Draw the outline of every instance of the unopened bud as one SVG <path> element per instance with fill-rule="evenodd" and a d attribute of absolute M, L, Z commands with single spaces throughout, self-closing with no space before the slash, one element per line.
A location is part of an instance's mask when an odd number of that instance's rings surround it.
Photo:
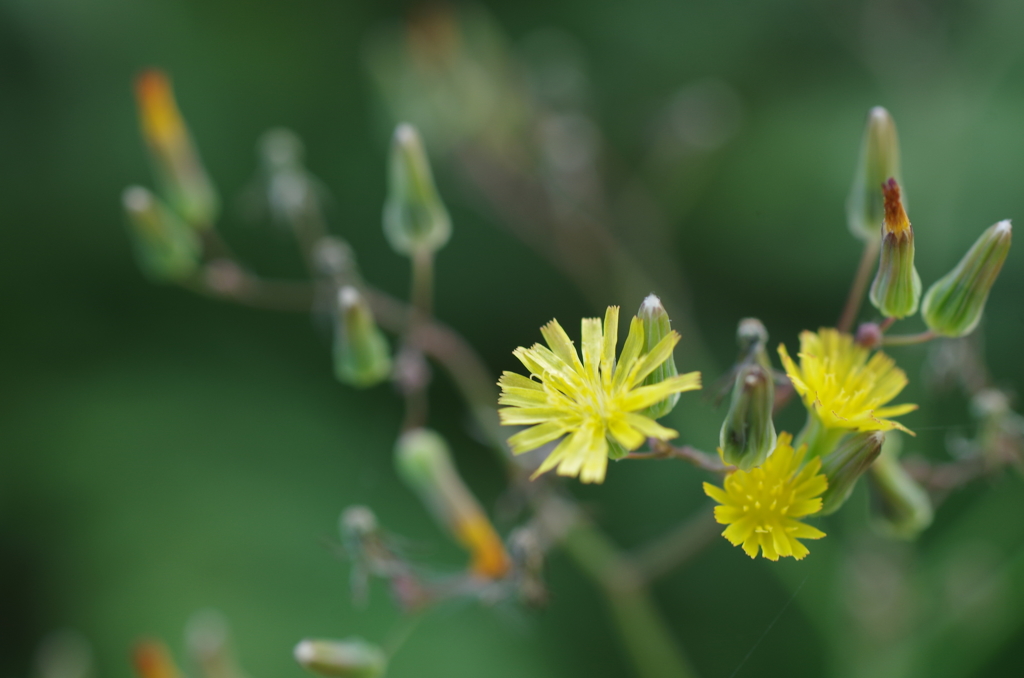
<path fill-rule="evenodd" d="M 336 377 L 343 383 L 360 388 L 372 386 L 386 380 L 391 373 L 392 363 L 388 342 L 376 323 L 367 303 L 355 287 L 345 286 L 338 292 L 338 309 L 333 354 Z"/>
<path fill-rule="evenodd" d="M 387 666 L 387 657 L 381 648 L 360 638 L 350 638 L 342 640 L 325 640 L 315 639 L 302 641 L 295 647 L 294 657 L 301 666 L 314 674 L 328 678 L 377 678 L 384 676 Z"/>
<path fill-rule="evenodd" d="M 871 494 L 871 508 L 876 529 L 888 536 L 901 539 L 912 539 L 931 524 L 933 515 L 932 505 L 927 493 L 907 472 L 892 452 L 885 448 L 872 466 L 868 475 Z"/>
<path fill-rule="evenodd" d="M 777 438 L 772 416 L 774 401 L 774 385 L 771 373 L 759 364 L 751 363 L 740 368 L 735 380 L 730 407 L 720 431 L 720 454 L 724 462 L 742 469 L 749 469 L 763 463 L 775 446 Z"/>
<path fill-rule="evenodd" d="M 769 336 L 764 324 L 757 318 L 750 317 L 741 319 L 737 327 L 737 340 L 740 350 L 739 362 L 744 363 L 754 360 L 767 370 L 771 370 L 771 366 L 766 349 Z"/>
<path fill-rule="evenodd" d="M 149 149 L 153 163 L 166 197 L 174 209 L 194 228 L 208 228 L 215 221 L 219 208 L 217 195 L 202 164 L 191 137 L 177 106 L 171 85 L 165 73 L 153 69 L 145 71 L 136 78 L 135 91 L 143 135 Z"/>
<path fill-rule="evenodd" d="M 934 283 L 926 293 L 922 307 L 923 318 L 931 330 L 944 336 L 957 337 L 963 336 L 973 331 L 980 320 L 990 291 L 1003 265 L 1011 245 L 1012 229 L 1010 220 L 1004 220 L 988 228 L 976 241 L 954 269 Z"/>
<path fill-rule="evenodd" d="M 221 614 L 213 610 L 204 610 L 193 615 L 186 626 L 186 639 L 189 653 L 204 678 L 244 678 L 244 674 L 239 667 L 230 646 L 230 636 L 227 622 Z"/>
<path fill-rule="evenodd" d="M 661 340 L 672 332 L 670 319 L 659 298 L 655 294 L 650 294 L 644 299 L 638 313 L 638 318 L 643 322 L 644 336 L 644 345 L 643 352 L 647 353 L 657 345 Z M 659 383 L 678 374 L 673 355 L 671 355 L 643 381 L 643 385 L 650 385 Z M 676 393 L 663 400 L 651 406 L 644 412 L 646 416 L 657 419 L 670 413 L 677 403 L 680 397 L 680 393 Z"/>
<path fill-rule="evenodd" d="M 415 128 L 408 124 L 401 124 L 396 128 L 392 140 L 389 163 L 388 191 L 383 214 L 384 232 L 392 248 L 401 254 L 410 255 L 416 252 L 435 252 L 446 244 L 451 234 L 450 218 L 436 188 L 427 156 L 421 138 Z"/>
<path fill-rule="evenodd" d="M 126 189 L 122 197 L 123 206 L 127 215 L 136 256 L 139 266 L 150 279 L 160 282 L 180 280 L 188 277 L 196 271 L 201 254 L 201 245 L 196 234 L 164 205 L 158 198 L 145 188 L 134 186 Z"/>
<path fill-rule="evenodd" d="M 135 645 L 133 653 L 133 662 L 136 673 L 139 678 L 181 678 L 181 673 L 171 656 L 165 644 L 159 641 L 149 640 L 144 640 Z"/>
<path fill-rule="evenodd" d="M 885 215 L 883 221 L 881 251 L 879 267 L 870 290 L 870 301 L 885 317 L 902 318 L 912 315 L 916 312 L 921 294 L 921 282 L 914 265 L 914 233 L 900 199 L 900 187 L 891 177 L 883 186 Z"/>
<path fill-rule="evenodd" d="M 876 107 L 870 110 L 862 141 L 858 165 L 847 203 L 847 215 L 849 228 L 855 237 L 865 241 L 877 240 L 880 236 L 884 217 L 883 195 L 878 187 L 890 177 L 900 181 L 900 155 L 898 138 L 895 124 L 889 112 L 884 107 Z"/>
<path fill-rule="evenodd" d="M 868 431 L 854 434 L 838 446 L 835 450 L 822 456 L 821 472 L 828 478 L 828 488 L 822 496 L 823 504 L 820 514 L 827 515 L 839 509 L 850 496 L 860 476 L 869 469 L 880 453 L 885 439 L 885 434 L 879 431 Z"/>
<path fill-rule="evenodd" d="M 460 477 L 453 463 L 447 443 L 438 433 L 427 429 L 415 429 L 405 433 L 399 438 L 396 448 L 396 464 L 399 475 L 417 493 L 439 522 L 471 555 L 470 570 L 478 575 L 490 578 L 500 578 L 509 570 L 510 562 L 503 544 L 480 505 Z"/>

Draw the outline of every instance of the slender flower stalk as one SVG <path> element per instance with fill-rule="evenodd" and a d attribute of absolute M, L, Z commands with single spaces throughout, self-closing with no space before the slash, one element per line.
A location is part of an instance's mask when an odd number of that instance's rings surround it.
<path fill-rule="evenodd" d="M 619 308 L 612 306 L 607 309 L 603 326 L 599 318 L 582 319 L 582 362 L 568 335 L 555 319 L 540 329 L 548 346 L 536 344 L 530 348 L 517 348 L 513 353 L 537 380 L 506 371 L 498 382 L 503 391 L 498 403 L 507 406 L 499 411 L 502 424 L 531 426 L 508 439 L 514 453 L 519 454 L 563 438 L 535 473 L 534 478 L 556 467 L 559 475 L 575 477 L 586 483 L 604 482 L 611 440 L 627 451 L 635 450 L 649 438 L 664 440 L 675 438 L 679 433 L 660 425 L 641 412 L 674 394 L 701 388 L 700 372 L 673 376 L 655 384 L 643 385 L 644 380 L 669 358 L 680 336 L 672 330 L 648 352 L 643 352 L 645 338 L 642 320 L 634 316 L 621 354 L 616 361 Z"/>

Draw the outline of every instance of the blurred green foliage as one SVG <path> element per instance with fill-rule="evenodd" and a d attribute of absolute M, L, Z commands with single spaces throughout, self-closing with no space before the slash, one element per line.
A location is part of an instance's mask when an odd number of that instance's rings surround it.
<path fill-rule="evenodd" d="M 194 609 L 216 606 L 232 621 L 243 663 L 255 678 L 303 675 L 290 657 L 293 644 L 307 635 L 384 639 L 398 615 L 378 589 L 366 611 L 348 603 L 347 568 L 335 555 L 335 520 L 344 505 L 372 502 L 385 526 L 416 538 L 432 557 L 458 566 L 462 560 L 389 465 L 401 404 L 383 387 L 359 395 L 333 382 L 327 329 L 304 318 L 236 308 L 147 283 L 134 266 L 118 198 L 125 184 L 150 181 L 131 98 L 131 77 L 153 64 L 171 72 L 181 106 L 228 208 L 222 228 L 250 263 L 268 274 L 299 274 L 302 262 L 284 230 L 246 223 L 231 206 L 254 175 L 256 138 L 271 126 L 288 125 L 306 141 L 309 165 L 332 194 L 329 220 L 356 248 L 365 275 L 396 295 L 407 287 L 407 270 L 380 233 L 389 121 L 364 73 L 363 48 L 367 35 L 406 16 L 411 5 L 397 2 L 186 0 L 4 0 L 0 5 L 0 641 L 0 677 L 28 678 L 33 645 L 54 628 L 73 627 L 95 642 L 99 676 L 126 677 L 128 647 L 140 634 L 164 636 L 179 650 L 182 625 Z M 590 69 L 591 112 L 606 134 L 606 161 L 614 174 L 638 174 L 654 192 L 672 223 L 672 255 L 682 267 L 705 339 L 719 366 L 732 360 L 736 319 L 755 314 L 792 349 L 798 330 L 835 322 L 860 250 L 846 230 L 844 207 L 867 108 L 885 104 L 899 124 L 910 215 L 917 234 L 917 264 L 926 285 L 951 268 L 984 227 L 1024 213 L 1024 41 L 1024 5 L 1014 0 L 865 2 L 645 0 L 640 3 L 522 1 L 488 6 L 514 45 L 540 28 L 556 27 L 577 39 Z M 802 563 L 753 563 L 723 541 L 655 587 L 657 602 L 704 676 L 730 676 L 752 650 L 739 676 L 847 675 L 844 665 L 872 647 L 871 640 L 843 629 L 842 614 L 814 605 L 844 586 L 855 612 L 881 635 L 906 633 L 905 614 L 943 610 L 936 597 L 982 580 L 1003 587 L 978 619 L 943 620 L 936 634 L 951 634 L 930 675 L 1010 676 L 1024 635 L 1021 582 L 1024 500 L 1019 477 L 961 491 L 939 508 L 935 526 L 914 546 L 872 541 L 858 505 L 824 522 L 825 531 L 863 546 L 847 558 L 839 538 L 822 541 Z M 551 606 L 540 612 L 452 605 L 432 613 L 391 664 L 393 676 L 619 676 L 628 671 L 590 585 L 558 555 L 550 566 Z M 497 372 L 512 365 L 511 348 L 538 340 L 537 327 L 554 316 L 569 321 L 598 311 L 556 271 L 500 226 L 444 167 L 437 167 L 440 189 L 453 217 L 453 238 L 438 259 L 437 314 L 467 334 Z M 671 462 L 612 466 L 605 486 L 572 489 L 626 547 L 654 536 L 703 504 L 696 470 Z M 651 160 L 654 123 L 675 96 L 712 78 L 736 97 L 735 134 L 724 144 L 667 167 Z M 1023 259 L 1011 251 L 981 327 L 996 381 L 1012 390 L 1024 385 Z M 432 388 L 435 426 L 453 442 L 458 465 L 487 506 L 501 490 L 501 473 L 488 452 L 464 432 L 464 414 L 449 384 L 438 378 Z M 920 435 L 906 446 L 938 459 L 947 434 L 970 431 L 961 403 L 926 395 L 920 382 L 921 351 L 893 350 L 912 379 L 907 399 L 923 406 L 905 422 Z M 874 601 L 856 588 L 879 577 L 875 549 L 930 572 L 929 587 Z M 677 407 L 684 440 L 711 448 L 724 412 L 692 398 Z M 793 407 L 779 421 L 781 431 L 800 426 Z M 679 370 L 710 367 L 678 354 Z M 641 299 L 608 299 L 629 309 Z"/>

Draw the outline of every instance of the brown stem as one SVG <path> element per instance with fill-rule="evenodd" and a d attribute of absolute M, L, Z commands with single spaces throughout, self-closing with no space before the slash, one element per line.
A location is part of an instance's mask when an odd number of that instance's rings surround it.
<path fill-rule="evenodd" d="M 885 335 L 882 339 L 882 345 L 887 346 L 903 346 L 914 345 L 928 342 L 939 337 L 935 332 L 928 330 L 917 334 L 905 335 Z"/>
<path fill-rule="evenodd" d="M 725 473 L 735 468 L 725 464 L 714 456 L 689 445 L 679 447 L 675 447 L 663 441 L 652 439 L 649 443 L 651 450 L 647 452 L 631 452 L 624 458 L 637 460 L 652 459 L 681 459 L 703 470 L 719 474 Z"/>
<path fill-rule="evenodd" d="M 837 325 L 837 329 L 842 332 L 850 332 L 860 308 L 878 253 L 879 244 L 878 240 L 868 240 L 865 244 L 859 264 L 845 304 Z"/>
<path fill-rule="evenodd" d="M 710 511 L 704 510 L 686 519 L 674 528 L 641 547 L 635 552 L 632 559 L 636 568 L 644 580 L 648 582 L 670 573 L 696 555 L 711 543 L 721 530 Z"/>

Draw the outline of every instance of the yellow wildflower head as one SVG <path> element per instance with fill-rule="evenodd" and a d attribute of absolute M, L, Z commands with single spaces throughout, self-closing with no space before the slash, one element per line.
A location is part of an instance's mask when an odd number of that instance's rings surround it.
<path fill-rule="evenodd" d="M 874 353 L 855 342 L 852 336 L 831 328 L 823 328 L 817 333 L 806 331 L 800 334 L 799 367 L 790 357 L 784 345 L 780 345 L 778 350 L 787 375 L 809 411 L 828 429 L 838 428 L 861 431 L 898 429 L 913 434 L 901 424 L 888 418 L 902 415 L 917 409 L 917 405 L 905 404 L 886 407 L 887 403 L 897 396 L 907 383 L 906 373 L 897 367 L 893 359 L 881 352 Z"/>
<path fill-rule="evenodd" d="M 676 437 L 678 432 L 659 425 L 651 418 L 638 413 L 673 394 L 701 388 L 700 372 L 674 376 L 654 384 L 642 385 L 644 379 L 669 358 L 680 336 L 673 330 L 644 355 L 644 324 L 635 316 L 618 362 L 615 357 L 619 307 L 608 307 L 603 328 L 599 318 L 582 319 L 582 362 L 567 334 L 555 319 L 540 329 L 547 345 L 536 344 L 530 348 L 517 348 L 513 353 L 530 372 L 533 378 L 506 371 L 499 381 L 502 391 L 499 403 L 508 406 L 498 411 L 503 425 L 532 425 L 508 439 L 514 453 L 523 453 L 565 436 L 536 472 L 534 477 L 556 467 L 559 475 L 578 476 L 584 483 L 604 481 L 611 440 L 626 450 L 635 450 L 649 437 L 666 440 Z"/>
<path fill-rule="evenodd" d="M 806 445 L 794 451 L 789 433 L 780 433 L 775 450 L 761 466 L 748 471 L 735 470 L 725 478 L 724 489 L 705 482 L 703 486 L 706 494 L 721 505 L 715 507 L 715 519 L 728 526 L 722 535 L 735 546 L 741 546 L 752 559 L 757 556 L 759 549 L 764 557 L 774 561 L 781 556 L 792 556 L 799 561 L 810 552 L 799 540 L 823 538 L 825 533 L 797 519 L 820 512 L 822 505 L 821 495 L 828 487 L 827 478 L 819 472 L 822 462 L 816 456 L 801 469 L 801 464 L 806 453 Z"/>

